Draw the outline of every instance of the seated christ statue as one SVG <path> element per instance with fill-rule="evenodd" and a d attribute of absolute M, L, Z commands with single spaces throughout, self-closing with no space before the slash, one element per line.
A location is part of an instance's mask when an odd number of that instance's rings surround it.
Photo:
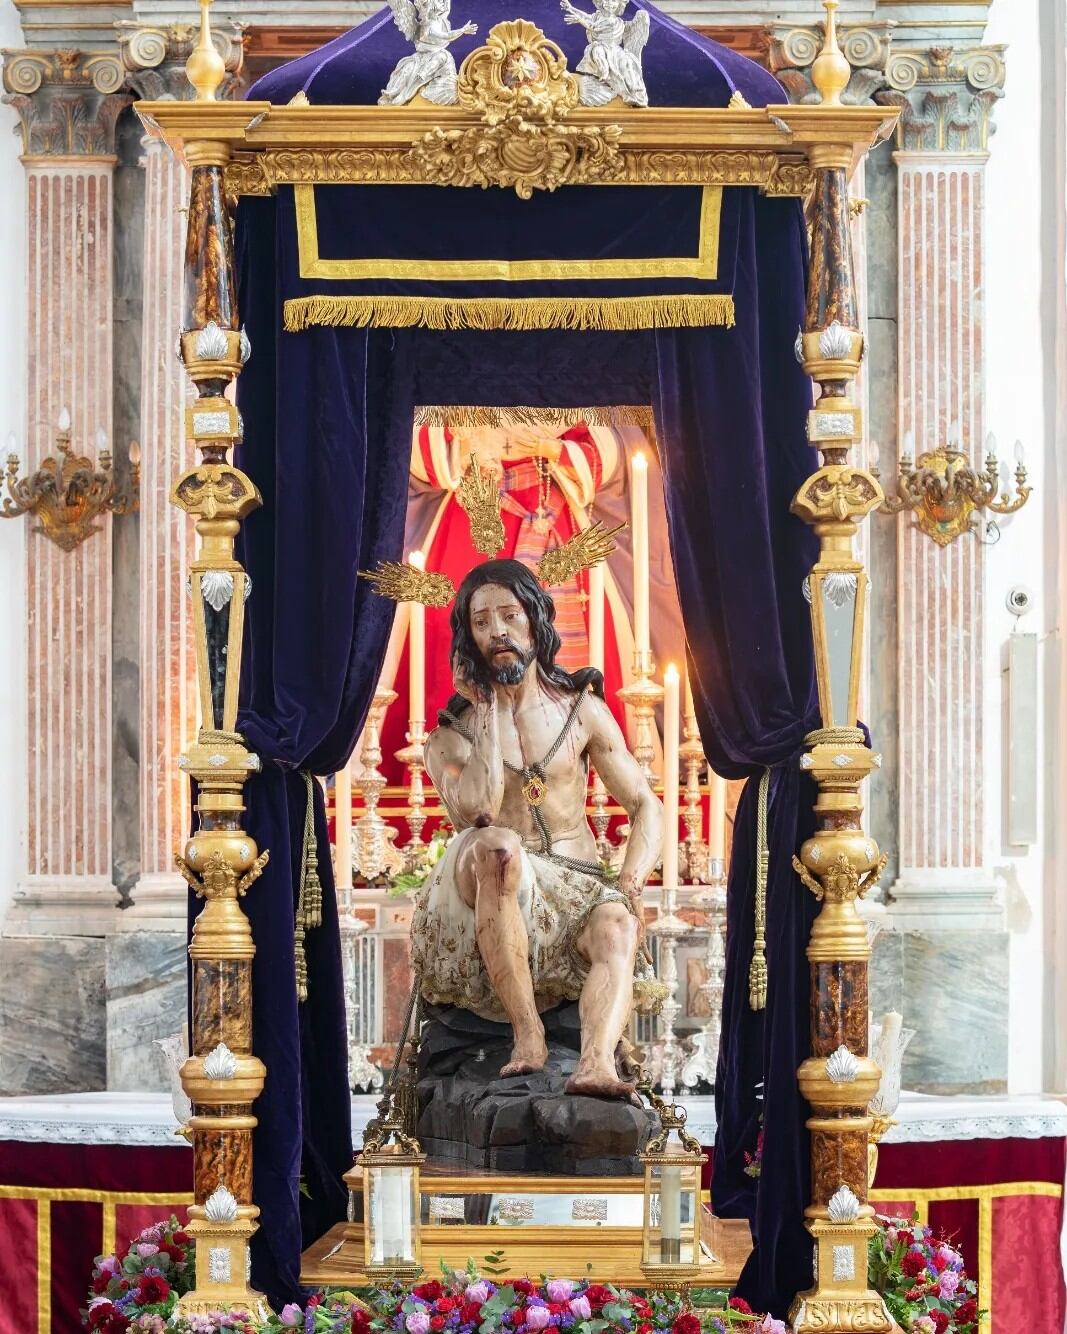
<path fill-rule="evenodd" d="M 548 1058 L 541 1012 L 564 1000 L 579 1000 L 582 1055 L 566 1085 L 567 1093 L 626 1097 L 634 1088 L 616 1070 L 616 1049 L 636 1004 L 645 1009 L 658 994 L 643 948 L 640 893 L 661 852 L 663 812 L 603 698 L 602 675 L 591 667 L 571 674 L 555 662 L 559 645 L 553 600 L 527 566 L 515 560 L 489 560 L 470 571 L 458 590 L 451 616 L 454 694 L 426 742 L 426 768 L 457 832 L 420 894 L 412 923 L 412 957 L 427 1002 L 462 1006 L 485 1018 L 510 1021 L 515 1039 L 502 1077 L 540 1071 Z M 617 881 L 604 872 L 585 813 L 589 763 L 629 817 L 631 832 Z"/>

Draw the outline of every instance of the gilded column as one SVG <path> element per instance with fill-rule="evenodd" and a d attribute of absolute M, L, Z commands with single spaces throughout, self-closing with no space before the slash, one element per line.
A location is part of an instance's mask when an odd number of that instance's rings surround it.
<path fill-rule="evenodd" d="M 894 51 L 887 70 L 891 89 L 877 99 L 900 108 L 895 157 L 898 173 L 899 308 L 898 313 L 898 453 L 918 454 L 954 441 L 980 469 L 985 454 L 984 383 L 984 235 L 985 179 L 992 111 L 1005 79 L 1001 47 Z M 983 845 L 986 798 L 983 785 L 983 617 L 984 545 L 968 534 L 942 549 L 904 518 L 899 519 L 897 648 L 900 730 L 899 877 L 892 889 L 891 920 L 902 931 L 957 924 L 993 928 L 1003 924 L 994 879 L 987 868 Z"/>
<path fill-rule="evenodd" d="M 190 182 L 186 164 L 159 140 L 145 135 L 143 158 L 145 198 L 141 366 L 141 429 L 144 445 L 141 479 L 140 554 L 140 876 L 133 891 L 133 906 L 120 916 L 122 929 L 186 931 L 187 890 L 173 863 L 174 848 L 187 836 L 189 825 L 189 783 L 177 760 L 197 729 L 196 668 L 188 589 L 196 536 L 184 516 L 169 503 L 169 492 L 174 476 L 192 466 L 195 452 L 185 433 L 185 412 L 192 390 L 179 359 L 171 354 L 176 331 L 182 324 L 183 280 L 182 260 Z M 152 27 L 120 23 L 119 40 L 127 86 L 143 99 L 186 99 L 194 96 L 184 68 L 197 36 L 186 26 Z M 215 44 L 227 66 L 226 86 L 233 87 L 244 57 L 239 36 L 216 35 Z"/>
<path fill-rule="evenodd" d="M 103 430 L 112 449 L 112 194 L 115 124 L 128 99 L 118 94 L 122 75 L 117 58 L 74 51 L 4 51 L 5 100 L 19 112 L 27 177 L 27 430 L 24 461 L 31 470 L 54 451 L 58 417 L 65 407 L 71 414 L 73 443 L 94 454 L 96 433 Z M 117 900 L 112 878 L 111 774 L 111 517 L 103 517 L 100 531 L 68 553 L 38 533 L 27 535 L 28 804 L 26 867 L 4 928 L 7 935 L 103 936 L 112 928 Z"/>
<path fill-rule="evenodd" d="M 876 479 L 849 455 L 863 439 L 862 411 L 852 397 L 864 346 L 853 261 L 848 183 L 852 147 L 817 141 L 807 150 L 814 174 L 808 304 L 796 354 L 822 391 L 807 423 L 809 438 L 822 455 L 822 466 L 799 488 L 792 511 L 812 526 L 820 541 L 819 556 L 804 584 L 811 610 L 821 724 L 807 739 L 809 749 L 800 762 L 817 783 L 816 830 L 793 863 L 801 881 L 822 905 L 809 939 L 811 1054 L 797 1071 L 801 1092 L 809 1104 L 811 1202 L 804 1213 L 815 1244 L 814 1287 L 797 1295 L 789 1316 L 796 1331 L 896 1331 L 883 1299 L 867 1283 L 867 1245 L 877 1226 L 868 1199 L 867 1137 L 872 1124 L 866 1107 L 878 1088 L 879 1071 L 868 1050 L 868 970 L 871 950 L 857 903 L 877 880 L 887 860 L 862 827 L 861 785 L 876 763 L 857 722 L 868 577 L 853 547 L 859 524 L 883 498 Z M 812 81 L 826 111 L 839 106 L 851 78 L 850 65 L 838 48 L 835 27 L 836 0 L 823 0 L 827 15 L 824 45 L 812 66 Z"/>

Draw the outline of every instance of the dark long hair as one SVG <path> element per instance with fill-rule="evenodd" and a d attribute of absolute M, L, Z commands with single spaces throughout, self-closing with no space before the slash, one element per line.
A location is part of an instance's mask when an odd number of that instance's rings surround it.
<path fill-rule="evenodd" d="M 513 559 L 496 559 L 486 561 L 474 567 L 460 585 L 450 617 L 452 635 L 451 659 L 460 664 L 472 683 L 488 691 L 493 683 L 491 673 L 474 639 L 470 624 L 470 605 L 475 591 L 488 585 L 497 585 L 513 593 L 521 604 L 529 620 L 539 676 L 546 685 L 559 691 L 579 692 L 591 687 L 600 698 L 604 698 L 604 682 L 602 672 L 589 666 L 571 674 L 554 661 L 562 643 L 554 624 L 556 611 L 553 599 L 526 565 Z M 470 701 L 455 693 L 446 706 L 447 712 L 457 717 L 470 706 Z M 448 726 L 448 719 L 440 713 L 439 724 Z"/>

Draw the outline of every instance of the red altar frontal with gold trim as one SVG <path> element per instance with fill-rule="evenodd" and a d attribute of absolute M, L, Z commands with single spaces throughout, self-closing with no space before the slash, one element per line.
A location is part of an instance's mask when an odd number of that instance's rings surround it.
<path fill-rule="evenodd" d="M 982 1331 L 1003 1334 L 1025 1327 L 1029 1334 L 1063 1334 L 1067 1306 L 1062 1255 L 1064 1232 L 1064 1181 L 1067 1174 L 1067 1110 L 1054 1101 L 1034 1099 L 919 1099 L 905 1095 L 899 1124 L 881 1149 L 872 1201 L 881 1212 L 918 1217 L 953 1237 L 978 1283 L 980 1306 L 989 1313 Z M 192 1196 L 192 1154 L 182 1142 L 170 1143 L 165 1098 L 145 1095 L 138 1101 L 152 1105 L 151 1125 L 116 1126 L 120 1114 L 101 1116 L 108 1094 L 65 1100 L 67 1111 L 47 1115 L 48 1098 L 0 1100 L 0 1334 L 73 1334 L 79 1327 L 94 1257 L 124 1243 L 144 1227 L 174 1211 L 181 1219 Z M 714 1131 L 709 1098 L 690 1101 L 690 1121 L 708 1148 Z M 352 1106 L 357 1138 L 372 1110 L 372 1098 L 356 1098 Z M 121 1144 L 122 1136 L 147 1142 Z"/>

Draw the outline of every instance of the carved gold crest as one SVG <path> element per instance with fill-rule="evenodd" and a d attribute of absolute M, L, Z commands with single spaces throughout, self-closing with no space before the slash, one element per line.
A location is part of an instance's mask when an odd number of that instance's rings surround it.
<path fill-rule="evenodd" d="M 466 56 L 458 76 L 459 106 L 478 114 L 482 125 L 450 130 L 437 127 L 412 146 L 407 159 L 420 179 L 445 185 L 513 187 L 521 198 L 529 199 L 535 189 L 554 190 L 560 186 L 611 179 L 621 171 L 619 126 L 569 125 L 564 120 L 578 104 L 578 84 L 561 49 L 528 20 L 518 20 L 494 25 L 485 44 Z"/>

